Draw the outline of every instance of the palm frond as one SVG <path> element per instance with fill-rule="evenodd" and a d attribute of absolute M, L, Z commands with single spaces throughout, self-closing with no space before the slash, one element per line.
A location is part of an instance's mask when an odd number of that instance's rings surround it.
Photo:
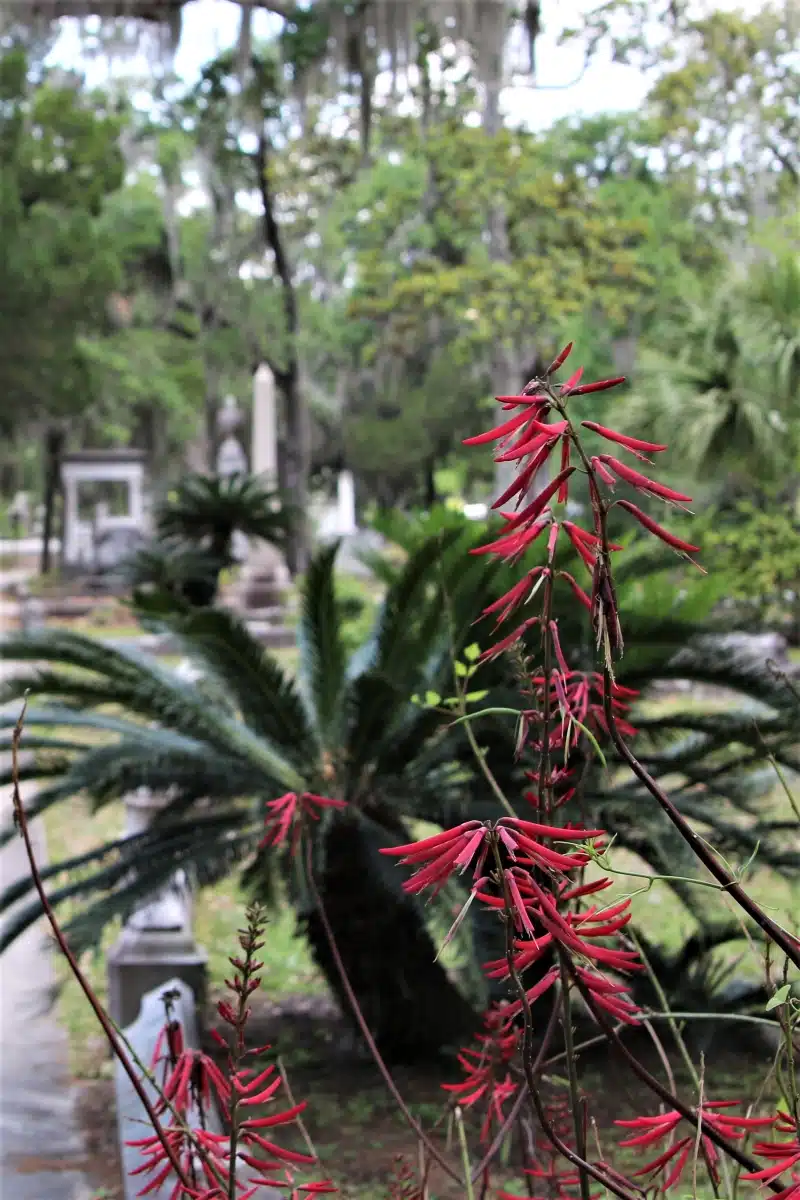
<path fill-rule="evenodd" d="M 299 652 L 298 681 L 309 721 L 321 745 L 329 752 L 339 745 L 343 719 L 342 695 L 345 682 L 346 655 L 342 636 L 341 617 L 336 595 L 334 567 L 339 546 L 338 541 L 318 552 L 312 560 L 303 584 L 297 640 Z"/>
<path fill-rule="evenodd" d="M 316 755 L 319 749 L 307 720 L 306 710 L 293 682 L 274 657 L 258 643 L 241 620 L 227 610 L 211 609 L 166 618 L 165 623 L 184 645 L 188 653 L 197 657 L 229 693 L 232 702 L 250 728 L 283 749 L 287 756 L 300 765 Z"/>

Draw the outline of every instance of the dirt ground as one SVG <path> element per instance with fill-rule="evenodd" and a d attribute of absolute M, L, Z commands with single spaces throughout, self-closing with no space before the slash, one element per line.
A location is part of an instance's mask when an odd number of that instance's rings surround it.
<path fill-rule="evenodd" d="M 322 1165 L 313 1178 L 332 1177 L 350 1200 L 383 1200 L 398 1154 L 417 1163 L 417 1144 L 373 1063 L 355 1048 L 341 1017 L 327 997 L 296 996 L 277 1002 L 262 1000 L 255 1007 L 250 1028 L 253 1045 L 270 1043 L 287 1070 L 294 1098 L 308 1101 L 305 1123 Z M 617 1052 L 605 1047 L 583 1053 L 578 1061 L 581 1082 L 592 1099 L 591 1112 L 604 1156 L 610 1157 L 621 1132 L 614 1129 L 613 1119 L 658 1112 L 658 1103 L 630 1073 Z M 102 1200 L 122 1200 L 112 1080 L 100 1079 L 83 1085 L 79 1110 L 86 1139 L 89 1175 Z M 729 1032 L 717 1036 L 707 1047 L 704 1062 L 704 1093 L 710 1098 L 752 1098 L 770 1069 L 771 1055 L 767 1049 Z M 452 1147 L 448 1150 L 441 1084 L 459 1079 L 458 1068 L 442 1062 L 427 1069 L 395 1069 L 392 1074 L 409 1107 L 447 1159 L 457 1166 Z M 648 1036 L 637 1033 L 631 1047 L 657 1078 L 666 1083 L 665 1070 Z M 450 1182 L 438 1167 L 430 1175 L 431 1200 L 463 1200 L 463 1189 Z M 693 1095 L 664 1034 L 679 1091 L 689 1101 Z M 498 1172 L 497 1183 L 520 1190 L 513 1154 L 505 1170 Z M 560 1087 L 563 1062 L 552 1070 L 551 1087 Z M 470 1129 L 470 1144 L 477 1147 L 477 1129 Z M 299 1135 L 296 1141 L 281 1140 L 303 1150 Z"/>

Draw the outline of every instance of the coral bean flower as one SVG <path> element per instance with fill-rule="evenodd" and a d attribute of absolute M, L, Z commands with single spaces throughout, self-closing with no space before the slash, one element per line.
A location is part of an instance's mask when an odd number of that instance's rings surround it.
<path fill-rule="evenodd" d="M 450 1093 L 462 1108 L 474 1107 L 482 1103 L 486 1108 L 480 1131 L 480 1142 L 489 1141 L 494 1122 L 501 1124 L 505 1118 L 503 1107 L 519 1091 L 520 1083 L 511 1079 L 508 1067 L 517 1055 L 521 1036 L 518 1029 L 508 1030 L 509 1006 L 504 1004 L 490 1008 L 484 1015 L 485 1032 L 476 1035 L 477 1047 L 463 1048 L 457 1057 L 465 1077 L 458 1083 L 442 1084 L 442 1088 Z"/>
<path fill-rule="evenodd" d="M 435 896 L 455 871 L 462 873 L 475 861 L 474 879 L 480 875 L 494 838 L 504 846 L 513 862 L 520 853 L 525 862 L 551 871 L 566 872 L 588 864 L 589 856 L 580 850 L 567 855 L 554 850 L 535 839 L 581 842 L 604 835 L 603 831 L 569 828 L 557 828 L 515 818 L 504 817 L 494 823 L 471 820 L 431 837 L 401 846 L 382 848 L 380 853 L 400 857 L 403 864 L 419 864 L 417 871 L 403 885 L 404 890 L 413 895 L 433 886 Z"/>
<path fill-rule="evenodd" d="M 661 1186 L 666 1191 L 680 1181 L 696 1142 L 696 1131 L 692 1129 L 685 1137 L 679 1139 L 651 1161 L 634 1173 L 634 1177 L 664 1173 Z M 738 1106 L 740 1102 L 734 1100 L 702 1104 L 700 1110 L 704 1125 L 711 1127 L 729 1140 L 737 1141 L 742 1139 L 748 1131 L 773 1125 L 773 1118 L 749 1118 L 718 1111 Z M 652 1146 L 667 1140 L 684 1119 L 677 1111 L 672 1110 L 654 1117 L 639 1117 L 632 1120 L 616 1120 L 615 1125 L 641 1131 L 619 1143 L 626 1147 Z M 702 1134 L 700 1140 L 704 1158 L 714 1184 L 719 1185 L 719 1151 L 706 1135 Z"/>
<path fill-rule="evenodd" d="M 792 1183 L 781 1191 L 773 1195 L 773 1200 L 800 1200 L 800 1171 L 794 1171 L 795 1166 L 800 1168 L 800 1140 L 795 1123 L 787 1113 L 779 1112 L 772 1122 L 776 1132 L 793 1135 L 785 1142 L 758 1142 L 753 1147 L 753 1153 L 758 1157 L 771 1160 L 771 1164 L 759 1171 L 741 1175 L 741 1179 L 757 1181 L 767 1184 L 772 1182 L 785 1171 L 791 1171 Z"/>
<path fill-rule="evenodd" d="M 319 820 L 320 810 L 324 808 L 333 808 L 342 809 L 347 806 L 346 801 L 304 792 L 299 796 L 292 791 L 274 800 L 267 802 L 268 814 L 265 823 L 265 833 L 259 845 L 259 849 L 269 845 L 278 845 L 284 842 L 291 832 L 291 853 L 296 851 L 304 819 Z"/>

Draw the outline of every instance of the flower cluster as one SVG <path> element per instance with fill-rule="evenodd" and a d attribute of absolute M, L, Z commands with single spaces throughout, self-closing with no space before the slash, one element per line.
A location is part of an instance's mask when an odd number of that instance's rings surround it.
<path fill-rule="evenodd" d="M 495 1130 L 495 1124 L 501 1125 L 505 1119 L 504 1106 L 516 1096 L 521 1085 L 519 1078 L 512 1078 L 510 1067 L 519 1054 L 520 1039 L 519 1030 L 509 1027 L 508 1006 L 503 1004 L 491 1007 L 484 1015 L 484 1031 L 475 1036 L 476 1045 L 462 1049 L 457 1057 L 464 1076 L 458 1083 L 442 1084 L 462 1109 L 480 1108 L 483 1113 L 479 1136 L 482 1143 L 489 1142 Z"/>
<path fill-rule="evenodd" d="M 290 839 L 291 854 L 295 853 L 305 824 L 309 821 L 319 821 L 320 811 L 326 808 L 342 809 L 346 807 L 345 801 L 305 792 L 300 794 L 289 792 L 274 800 L 267 802 L 267 815 L 265 823 L 265 832 L 259 845 L 259 849 L 269 846 L 277 846 Z"/>
<path fill-rule="evenodd" d="M 542 379 L 533 379 L 520 395 L 496 397 L 505 411 L 515 414 L 492 430 L 465 440 L 468 445 L 499 443 L 495 461 L 518 463 L 518 474 L 494 504 L 505 522 L 500 535 L 472 553 L 493 555 L 514 563 L 546 533 L 546 564 L 533 566 L 515 586 L 486 611 L 496 615 L 496 628 L 510 617 L 543 581 L 549 590 L 557 576 L 564 578 L 582 603 L 590 610 L 598 643 L 609 655 L 622 649 L 622 638 L 608 554 L 622 548 L 607 541 L 605 523 L 612 502 L 627 512 L 647 531 L 688 559 L 699 549 L 658 524 L 630 500 L 604 500 L 604 490 L 613 494 L 618 484 L 624 484 L 648 498 L 656 498 L 684 508 L 691 498 L 641 473 L 609 453 L 587 456 L 569 413 L 571 400 L 623 384 L 624 376 L 583 384 L 580 368 L 561 386 L 552 385 L 551 378 L 571 354 L 572 342 L 555 358 Z M 553 503 L 567 504 L 577 456 L 587 476 L 594 529 L 588 530 L 553 513 Z M 653 463 L 649 455 L 661 453 L 668 447 L 634 438 L 587 419 L 580 426 L 647 463 Z M 570 574 L 554 568 L 556 546 L 562 532 L 592 575 L 592 591 L 589 597 Z M 532 626 L 550 618 L 535 616 L 526 618 L 485 653 L 489 656 L 500 653 L 520 639 Z M 559 460 L 559 472 L 537 491 L 536 482 L 554 454 Z M 514 499 L 517 508 L 509 512 L 503 507 Z"/>
<path fill-rule="evenodd" d="M 795 1120 L 783 1111 L 777 1113 L 772 1122 L 776 1133 L 788 1135 L 787 1139 L 783 1141 L 758 1142 L 752 1147 L 756 1156 L 769 1160 L 770 1165 L 758 1171 L 742 1174 L 743 1179 L 757 1181 L 767 1185 L 774 1184 L 778 1177 L 785 1171 L 791 1172 L 792 1183 L 773 1194 L 773 1200 L 800 1200 L 800 1130 Z"/>
<path fill-rule="evenodd" d="M 676 1185 L 681 1179 L 697 1142 L 697 1135 L 692 1129 L 684 1136 L 672 1141 L 672 1136 L 684 1119 L 675 1109 L 652 1117 L 638 1117 L 631 1120 L 617 1120 L 615 1125 L 639 1131 L 619 1144 L 626 1147 L 651 1147 L 668 1141 L 667 1147 L 655 1158 L 633 1173 L 634 1177 L 662 1175 L 661 1188 L 666 1191 Z M 737 1100 L 706 1102 L 700 1108 L 704 1127 L 708 1127 L 725 1136 L 728 1141 L 741 1141 L 749 1131 L 773 1125 L 773 1118 L 747 1118 L 726 1111 L 739 1105 Z M 712 1180 L 717 1187 L 720 1182 L 719 1167 L 720 1157 L 718 1148 L 704 1132 L 700 1138 L 699 1147 Z M 763 1172 L 756 1177 L 766 1177 Z"/>
<path fill-rule="evenodd" d="M 263 1054 L 270 1047 L 244 1048 L 245 1029 L 250 1013 L 248 999 L 259 986 L 262 964 L 255 956 L 262 947 L 263 917 L 255 905 L 248 910 L 248 927 L 238 933 L 242 955 L 230 958 L 235 975 L 227 983 L 233 999 L 219 1002 L 218 1012 L 231 1031 L 230 1041 L 216 1030 L 211 1032 L 226 1055 L 226 1071 L 201 1050 L 186 1047 L 182 1026 L 172 1015 L 172 995 L 165 993 L 166 1022 L 157 1040 L 150 1069 L 157 1079 L 161 1067 L 160 1091 L 156 1113 L 170 1118 L 162 1130 L 191 1187 L 176 1178 L 169 1200 L 228 1200 L 232 1183 L 237 1200 L 252 1200 L 263 1186 L 291 1189 L 292 1196 L 336 1191 L 330 1182 L 295 1184 L 292 1168 L 314 1164 L 315 1157 L 280 1146 L 272 1140 L 274 1128 L 294 1124 L 307 1105 L 301 1103 L 267 1115 L 257 1114 L 275 1098 L 282 1082 L 273 1064 L 259 1071 L 245 1065 L 247 1059 Z M 161 1139 L 156 1134 L 127 1143 L 141 1150 L 144 1161 L 133 1173 L 148 1178 L 140 1196 L 150 1195 L 166 1184 L 175 1171 Z M 229 1132 L 216 1132 L 214 1115 L 221 1117 Z M 246 1183 L 239 1177 L 249 1171 Z"/>

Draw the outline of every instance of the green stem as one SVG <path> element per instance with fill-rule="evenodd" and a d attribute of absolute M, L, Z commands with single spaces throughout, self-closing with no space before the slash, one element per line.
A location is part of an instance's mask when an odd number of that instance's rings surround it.
<path fill-rule="evenodd" d="M 15 825 L 22 837 L 30 870 L 39 899 L 59 947 L 82 990 L 106 1036 L 114 1056 L 118 1059 L 129 1078 L 169 1162 L 177 1178 L 187 1191 L 192 1191 L 191 1182 L 163 1129 L 162 1125 L 135 1069 L 116 1033 L 114 1026 L 79 965 L 61 929 L 44 888 L 33 848 L 19 785 L 19 749 L 27 706 L 26 695 L 12 738 L 12 799 Z"/>
<path fill-rule="evenodd" d="M 466 730 L 471 749 L 477 760 L 481 770 L 493 794 L 509 816 L 516 817 L 516 813 L 504 793 L 488 765 L 485 754 L 481 751 L 470 725 L 466 724 Z"/>
<path fill-rule="evenodd" d="M 474 1194 L 468 1147 L 466 1138 L 466 1134 L 460 1107 L 456 1106 L 454 1113 L 454 1117 L 456 1125 L 461 1156 L 464 1176 L 466 1183 L 466 1200 L 474 1200 Z"/>

